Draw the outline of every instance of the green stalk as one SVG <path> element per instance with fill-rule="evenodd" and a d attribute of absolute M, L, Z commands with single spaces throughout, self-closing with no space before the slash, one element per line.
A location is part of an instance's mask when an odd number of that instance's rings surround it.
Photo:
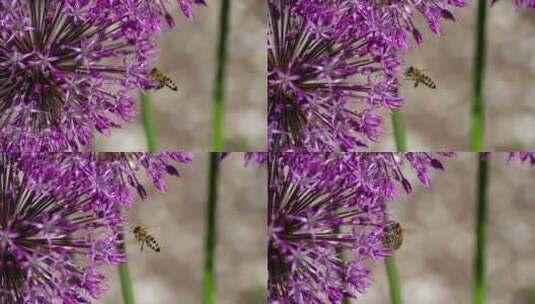
<path fill-rule="evenodd" d="M 206 216 L 205 249 L 204 272 L 204 279 L 203 286 L 204 290 L 203 295 L 204 304 L 216 304 L 216 292 L 214 266 L 215 252 L 217 237 L 216 221 L 217 201 L 217 187 L 219 160 L 219 153 L 210 153 L 209 183 L 208 181 L 208 202 Z"/>
<path fill-rule="evenodd" d="M 157 136 L 156 125 L 153 118 L 153 113 L 151 105 L 151 99 L 149 95 L 142 93 L 140 96 L 141 102 L 142 118 L 146 136 L 147 140 L 148 150 L 150 152 L 154 152 L 158 151 L 158 143 Z"/>
<path fill-rule="evenodd" d="M 135 303 L 133 290 L 132 281 L 130 276 L 128 263 L 118 264 L 118 269 L 121 286 L 123 301 L 124 304 L 133 304 Z M 126 251 L 124 241 L 124 235 L 119 233 L 119 239 L 121 243 L 120 250 L 126 254 Z"/>
<path fill-rule="evenodd" d="M 399 275 L 396 264 L 394 256 L 392 256 L 385 260 L 385 265 L 387 273 L 389 284 L 391 303 L 394 304 L 402 304 L 401 291 L 401 287 Z"/>
<path fill-rule="evenodd" d="M 473 302 L 475 304 L 484 304 L 486 301 L 485 266 L 486 263 L 485 258 L 486 230 L 487 220 L 487 212 L 486 201 L 488 182 L 488 173 L 489 167 L 488 158 L 491 156 L 478 153 L 479 161 L 477 188 L 477 198 L 476 221 L 475 232 L 476 234 L 474 258 L 474 279 Z"/>
<path fill-rule="evenodd" d="M 406 133 L 403 114 L 400 109 L 395 109 L 392 114 L 392 121 L 397 151 L 407 151 L 407 146 Z"/>
<path fill-rule="evenodd" d="M 474 93 L 472 103 L 471 149 L 471 150 L 475 152 L 483 151 L 484 141 L 484 118 L 485 114 L 484 109 L 484 99 L 483 92 L 485 73 L 486 46 L 486 41 L 485 37 L 487 1 L 483 0 L 478 0 L 476 31 L 476 42 L 474 56 L 474 72 L 473 76 L 474 86 Z"/>
<path fill-rule="evenodd" d="M 220 16 L 218 49 L 217 50 L 217 62 L 216 73 L 213 86 L 213 142 L 212 146 L 214 151 L 222 151 L 224 146 L 223 123 L 225 89 L 225 74 L 227 58 L 227 50 L 229 29 L 230 11 L 230 0 L 222 0 L 222 4 Z"/>
<path fill-rule="evenodd" d="M 147 140 L 149 152 L 156 152 L 158 148 L 156 129 L 152 114 L 151 101 L 149 96 L 143 93 L 140 96 L 141 101 L 142 117 Z M 135 304 L 131 278 L 130 276 L 128 263 L 124 263 L 119 265 L 118 264 L 118 269 L 124 304 Z M 124 234 L 119 234 L 119 238 L 121 242 L 120 250 L 126 254 L 126 250 L 124 242 Z"/>
<path fill-rule="evenodd" d="M 399 273 L 397 267 L 394 256 L 391 256 L 385 260 L 385 266 L 389 283 L 390 294 L 391 304 L 402 304 L 401 291 L 401 286 L 400 282 Z M 395 109 L 392 114 L 392 120 L 397 151 L 402 152 L 407 151 L 407 146 L 406 133 L 404 121 L 403 114 L 400 109 Z"/>

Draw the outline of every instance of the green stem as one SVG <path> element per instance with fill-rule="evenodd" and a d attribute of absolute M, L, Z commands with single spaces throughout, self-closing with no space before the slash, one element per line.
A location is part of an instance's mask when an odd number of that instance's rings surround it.
<path fill-rule="evenodd" d="M 214 261 L 216 243 L 217 239 L 216 230 L 217 193 L 217 187 L 219 160 L 219 153 L 210 153 L 210 163 L 208 189 L 208 202 L 206 216 L 205 249 L 204 272 L 204 304 L 212 304 L 216 303 L 216 288 L 215 284 Z"/>
<path fill-rule="evenodd" d="M 229 30 L 230 10 L 230 0 L 222 0 L 222 4 L 220 16 L 218 49 L 217 50 L 217 67 L 213 87 L 213 141 L 213 151 L 222 151 L 224 146 L 223 123 L 225 89 L 225 73 L 227 58 L 227 46 Z"/>
<path fill-rule="evenodd" d="M 476 42 L 474 56 L 474 72 L 473 76 L 474 86 L 474 93 L 472 103 L 471 151 L 478 152 L 483 150 L 484 142 L 484 99 L 483 92 L 485 73 L 485 63 L 486 53 L 485 46 L 486 42 L 485 37 L 487 1 L 483 0 L 478 0 L 476 34 Z"/>
<path fill-rule="evenodd" d="M 475 243 L 476 243 L 474 255 L 474 285 L 473 304 L 484 304 L 486 301 L 485 297 L 486 293 L 485 278 L 485 252 L 486 236 L 487 214 L 486 200 L 488 183 L 488 158 L 491 156 L 478 153 L 479 161 L 477 188 L 477 198 L 476 221 L 476 225 L 475 229 L 476 237 Z"/>
<path fill-rule="evenodd" d="M 149 96 L 141 93 L 140 97 L 141 101 L 142 115 L 143 122 L 145 129 L 149 152 L 156 152 L 158 148 L 156 129 L 152 114 L 151 101 Z M 134 304 L 134 296 L 131 278 L 130 276 L 128 263 L 123 263 L 118 266 L 118 269 L 122 292 L 124 304 Z M 121 242 L 120 250 L 126 255 L 126 250 L 124 242 L 124 235 L 120 233 L 119 238 Z"/>
<path fill-rule="evenodd" d="M 406 133 L 403 114 L 400 109 L 395 109 L 392 114 L 392 121 L 397 151 L 407 151 L 407 146 Z"/>
<path fill-rule="evenodd" d="M 392 256 L 385 260 L 385 266 L 387 273 L 389 284 L 391 303 L 394 304 L 402 304 L 401 291 L 400 280 L 398 271 L 394 256 Z M 400 152 L 407 151 L 407 144 L 405 127 L 404 122 L 403 114 L 400 109 L 394 109 L 392 116 L 392 121 L 393 125 L 397 151 Z"/>
<path fill-rule="evenodd" d="M 143 93 L 142 92 L 140 96 L 141 102 L 142 116 L 148 147 L 148 152 L 154 152 L 158 151 L 158 142 L 157 135 L 156 126 L 155 122 L 153 118 L 153 114 L 151 104 L 151 100 L 150 96 Z"/>
<path fill-rule="evenodd" d="M 385 260 L 385 265 L 387 273 L 389 283 L 391 303 L 394 304 L 401 304 L 402 302 L 401 293 L 401 289 L 399 275 L 394 256 L 392 256 Z"/>
<path fill-rule="evenodd" d="M 123 301 L 124 304 L 133 304 L 135 303 L 134 299 L 134 295 L 131 277 L 130 276 L 128 263 L 118 264 L 118 269 L 121 286 Z M 119 234 L 119 239 L 121 244 L 119 248 L 122 252 L 126 254 L 126 251 L 124 241 L 124 234 Z"/>

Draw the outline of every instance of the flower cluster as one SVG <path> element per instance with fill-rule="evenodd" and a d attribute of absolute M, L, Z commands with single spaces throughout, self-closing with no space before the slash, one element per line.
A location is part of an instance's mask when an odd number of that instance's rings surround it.
<path fill-rule="evenodd" d="M 408 48 L 407 30 L 419 43 L 422 39 L 420 33 L 412 22 L 414 11 L 420 12 L 426 19 L 432 31 L 440 35 L 440 19 L 454 20 L 453 15 L 445 7 L 449 5 L 464 6 L 464 0 L 416 1 L 394 0 L 381 1 L 353 0 L 306 1 L 302 0 L 268 0 L 269 11 L 268 22 L 268 141 L 271 151 L 279 152 L 290 151 L 351 151 L 379 140 L 381 136 L 382 111 L 388 112 L 403 105 L 403 100 L 397 94 L 399 84 L 397 79 L 398 69 L 401 63 L 398 51 Z"/>
<path fill-rule="evenodd" d="M 139 90 L 155 87 L 154 81 L 150 76 L 152 54 L 155 48 L 155 38 L 161 31 L 162 14 L 168 14 L 163 0 L 155 1 L 116 1 L 102 0 L 86 1 L 64 0 L 54 1 L 0 0 L 0 111 L 0 148 L 4 151 L 77 151 L 91 143 L 94 130 L 105 134 L 136 117 L 136 101 L 131 94 L 131 90 Z M 191 17 L 191 4 L 189 0 L 181 0 L 181 5 L 187 16 Z"/>
<path fill-rule="evenodd" d="M 160 190 L 164 190 L 163 174 L 178 175 L 178 171 L 171 162 L 190 162 L 187 154 L 177 152 L 156 154 L 136 153 L 107 153 L 103 154 L 83 153 L 75 154 L 63 153 L 19 154 L 9 153 L 0 155 L 0 259 L 0 298 L 8 303 L 89 303 L 100 297 L 104 290 L 104 276 L 99 269 L 103 266 L 123 263 L 126 257 L 120 248 L 123 240 L 119 237 L 127 223 L 123 210 L 127 205 L 124 198 L 131 197 L 129 186 L 136 187 L 142 196 L 147 197 L 137 177 L 140 168 L 144 168 Z"/>
<path fill-rule="evenodd" d="M 368 1 L 371 7 L 368 22 L 373 22 L 373 18 L 377 18 L 375 23 L 376 29 L 384 39 L 396 45 L 398 48 L 406 50 L 409 48 L 409 41 L 407 33 L 411 35 L 418 44 L 422 43 L 423 39 L 420 30 L 416 28 L 414 21 L 415 17 L 415 12 L 420 13 L 426 21 L 431 31 L 435 34 L 440 36 L 442 33 L 441 20 L 455 21 L 454 15 L 447 9 L 449 6 L 456 7 L 463 7 L 467 4 L 465 0 L 443 0 L 433 1 L 423 0 L 419 1 L 407 0 L 382 0 L 377 1 Z"/>
<path fill-rule="evenodd" d="M 392 227 L 400 226 L 388 216 L 386 202 L 396 197 L 398 184 L 408 191 L 412 188 L 403 173 L 403 163 L 407 162 L 425 185 L 430 183 L 429 168 L 444 169 L 435 155 L 428 153 L 308 153 L 271 153 L 268 160 L 268 241 L 269 303 L 288 304 L 315 303 L 341 303 L 344 297 L 356 298 L 370 283 L 370 271 L 364 264 L 367 260 L 376 261 L 389 256 L 400 244 L 392 233 Z"/>

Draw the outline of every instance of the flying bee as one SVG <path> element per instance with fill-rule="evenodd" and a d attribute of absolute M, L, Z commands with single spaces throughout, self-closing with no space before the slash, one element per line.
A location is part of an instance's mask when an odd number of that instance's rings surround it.
<path fill-rule="evenodd" d="M 153 68 L 150 73 L 150 75 L 154 81 L 155 81 L 159 84 L 154 88 L 157 90 L 161 89 L 165 86 L 174 91 L 178 91 L 178 87 L 173 80 L 157 68 Z"/>
<path fill-rule="evenodd" d="M 411 66 L 405 71 L 404 76 L 408 78 L 407 79 L 415 81 L 414 86 L 416 88 L 420 82 L 421 83 L 432 89 L 436 89 L 436 85 L 432 79 L 421 70 Z"/>
<path fill-rule="evenodd" d="M 392 250 L 396 250 L 400 248 L 402 244 L 403 240 L 403 236 L 402 229 L 399 223 L 394 221 L 390 221 L 383 229 L 383 238 L 382 240 L 384 245 Z"/>
<path fill-rule="evenodd" d="M 140 245 L 140 250 L 142 251 L 145 244 L 150 248 L 156 252 L 160 252 L 160 247 L 158 243 L 154 237 L 148 232 L 148 230 L 140 226 L 136 226 L 133 230 L 134 235 L 136 240 Z"/>

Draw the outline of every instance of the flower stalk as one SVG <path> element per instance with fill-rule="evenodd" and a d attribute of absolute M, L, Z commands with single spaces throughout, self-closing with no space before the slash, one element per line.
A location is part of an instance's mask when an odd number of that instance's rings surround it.
<path fill-rule="evenodd" d="M 154 152 L 158 151 L 158 144 L 156 132 L 156 126 L 152 116 L 151 100 L 149 95 L 142 93 L 140 95 L 142 112 L 142 116 L 149 152 Z M 119 275 L 124 304 L 133 304 L 135 303 L 132 283 L 128 263 L 123 263 L 118 266 Z M 124 235 L 120 233 L 119 238 L 123 243 L 120 248 L 122 252 L 126 254 L 126 249 L 124 243 Z"/>
<path fill-rule="evenodd" d="M 475 243 L 476 245 L 474 255 L 474 278 L 473 301 L 474 304 L 484 304 L 486 300 L 485 265 L 486 267 L 485 254 L 487 216 L 487 209 L 486 202 L 488 182 L 488 164 L 490 155 L 481 153 L 478 154 L 479 162 L 477 181 L 477 196 L 476 219 L 475 235 L 476 237 Z"/>
<path fill-rule="evenodd" d="M 151 99 L 149 95 L 141 92 L 140 99 L 141 99 L 142 117 L 144 127 L 147 140 L 148 150 L 150 152 L 154 152 L 158 151 L 158 145 L 156 125 L 153 118 L 153 114 L 151 102 Z"/>
<path fill-rule="evenodd" d="M 391 304 L 402 304 L 400 280 L 398 271 L 394 256 L 391 256 L 385 260 L 385 266 L 389 283 L 390 294 Z M 402 152 L 407 151 L 407 147 L 406 132 L 403 114 L 400 109 L 395 109 L 392 114 L 392 120 L 397 151 Z"/>
<path fill-rule="evenodd" d="M 392 121 L 396 146 L 398 152 L 407 151 L 407 147 L 406 132 L 403 114 L 400 109 L 394 109 L 392 115 Z"/>
<path fill-rule="evenodd" d="M 484 86 L 486 51 L 486 27 L 487 1 L 483 0 L 478 0 L 476 31 L 476 42 L 474 56 L 474 72 L 473 76 L 474 86 L 474 93 L 472 103 L 472 115 L 471 138 L 471 150 L 477 152 L 482 151 L 484 144 L 484 116 L 485 112 L 483 90 Z"/>
<path fill-rule="evenodd" d="M 129 267 L 128 263 L 118 264 L 118 269 L 120 280 L 123 299 L 123 304 L 135 304 L 134 296 L 133 287 L 129 271 Z M 126 253 L 126 250 L 124 242 L 124 235 L 120 233 L 119 238 L 122 243 L 120 246 L 122 252 Z"/>
<path fill-rule="evenodd" d="M 227 59 L 228 36 L 229 32 L 230 14 L 230 0 L 223 0 L 222 2 L 219 25 L 219 37 L 217 53 L 217 62 L 216 73 L 213 88 L 213 151 L 223 151 L 224 141 L 223 126 L 224 102 L 226 83 L 225 75 Z"/>
<path fill-rule="evenodd" d="M 396 264 L 394 256 L 391 256 L 385 260 L 385 265 L 387 273 L 389 284 L 391 303 L 394 304 L 402 304 L 401 291 L 401 287 L 398 270 Z"/>
<path fill-rule="evenodd" d="M 217 191 L 217 184 L 219 168 L 219 153 L 210 153 L 209 181 L 208 183 L 208 200 L 206 216 L 205 252 L 203 288 L 203 304 L 212 304 L 216 303 L 216 292 L 214 266 L 215 252 L 217 238 L 216 231 Z"/>

